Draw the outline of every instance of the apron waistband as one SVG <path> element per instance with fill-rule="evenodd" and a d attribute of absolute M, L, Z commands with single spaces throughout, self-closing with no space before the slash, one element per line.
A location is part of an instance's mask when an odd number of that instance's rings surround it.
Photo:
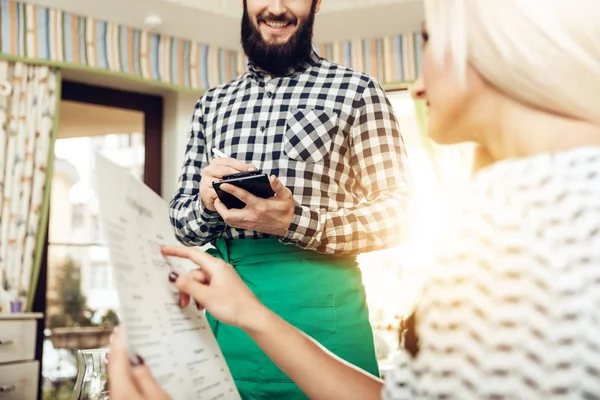
<path fill-rule="evenodd" d="M 241 264 L 246 265 L 280 261 L 284 258 L 291 258 L 307 260 L 316 260 L 331 261 L 332 259 L 354 261 L 357 257 L 349 256 L 342 257 L 322 254 L 311 250 L 306 250 L 293 245 L 284 244 L 277 238 L 253 239 L 236 239 L 227 241 L 223 237 L 214 242 L 215 249 L 208 250 L 212 255 L 216 256 L 233 265 L 237 265 Z"/>

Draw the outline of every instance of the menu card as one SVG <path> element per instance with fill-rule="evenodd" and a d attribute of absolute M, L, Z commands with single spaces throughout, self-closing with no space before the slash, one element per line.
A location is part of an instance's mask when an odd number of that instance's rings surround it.
<path fill-rule="evenodd" d="M 190 260 L 167 258 L 160 253 L 161 246 L 178 244 L 169 221 L 168 204 L 148 187 L 134 177 L 126 170 L 101 155 L 96 155 L 95 165 L 96 187 L 99 204 L 102 229 L 109 251 L 114 281 L 119 299 L 119 314 L 130 355 L 139 354 L 161 386 L 173 399 L 226 400 L 239 400 L 240 396 L 219 347 L 203 312 L 197 310 L 192 300 L 191 306 L 181 310 L 178 304 L 179 296 L 168 281 L 169 271 L 184 273 L 195 267 Z"/>

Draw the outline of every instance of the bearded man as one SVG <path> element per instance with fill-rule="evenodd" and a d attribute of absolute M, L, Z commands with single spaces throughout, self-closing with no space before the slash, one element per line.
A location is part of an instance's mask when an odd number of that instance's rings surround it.
<path fill-rule="evenodd" d="M 399 243 L 408 233 L 408 195 L 405 152 L 397 121 L 383 89 L 372 78 L 319 57 L 312 48 L 313 20 L 322 0 L 243 0 L 242 44 L 249 61 L 247 72 L 236 80 L 212 89 L 202 96 L 195 107 L 179 189 L 170 204 L 170 217 L 178 239 L 186 245 L 215 245 L 210 251 L 230 263 L 263 303 L 337 355 L 375 375 L 379 374 L 361 274 L 356 259 L 359 253 L 382 249 Z M 243 399 L 297 399 L 306 398 L 242 330 L 219 323 L 207 315 Z M 271 175 L 270 182 L 276 195 L 268 199 L 259 198 L 235 186 L 220 186 L 223 190 L 241 199 L 247 205 L 242 209 L 228 209 L 219 199 L 211 184 L 226 175 L 258 168 Z M 226 158 L 212 156 L 213 147 L 225 154 Z"/>

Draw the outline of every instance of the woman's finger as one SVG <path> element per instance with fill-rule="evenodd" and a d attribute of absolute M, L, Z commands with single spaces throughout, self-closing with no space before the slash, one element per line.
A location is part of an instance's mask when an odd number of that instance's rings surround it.
<path fill-rule="evenodd" d="M 180 308 L 184 308 L 188 306 L 189 305 L 190 297 L 188 293 L 182 292 L 180 290 L 179 294 L 178 305 Z M 179 274 L 173 271 L 169 273 L 168 278 L 170 282 L 175 282 L 179 276 Z"/>
<path fill-rule="evenodd" d="M 187 274 L 194 280 L 201 283 L 207 283 L 208 279 L 207 275 L 200 269 L 196 269 Z M 182 309 L 189 305 L 191 299 L 189 294 L 185 292 L 179 291 L 179 305 Z M 196 307 L 200 310 L 203 309 L 198 302 L 195 302 Z M 177 277 L 171 275 L 169 278 L 172 283 Z"/>
<path fill-rule="evenodd" d="M 143 400 L 165 400 L 170 399 L 157 382 L 146 365 L 144 365 L 144 360 L 139 356 L 137 356 L 132 369 L 132 373 L 133 379 L 137 387 L 141 392 Z"/>
<path fill-rule="evenodd" d="M 188 258 L 201 268 L 204 274 L 210 279 L 212 274 L 223 262 L 223 261 L 212 256 L 205 252 L 182 246 L 166 246 L 161 249 L 163 255 L 184 258 Z"/>
<path fill-rule="evenodd" d="M 188 275 L 183 275 L 179 277 L 174 281 L 171 281 L 174 286 L 181 292 L 186 293 L 195 299 L 197 303 L 197 307 L 204 303 L 207 299 L 206 289 L 209 287 L 205 284 L 199 282 L 192 278 Z"/>
<path fill-rule="evenodd" d="M 180 292 L 179 295 L 179 304 L 180 308 L 185 308 L 189 305 L 190 299 L 190 298 L 189 294 L 182 292 Z"/>
<path fill-rule="evenodd" d="M 112 339 L 110 354 L 110 361 L 108 365 L 108 373 L 110 385 L 111 399 L 116 400 L 142 400 L 139 392 L 132 378 L 130 361 L 125 347 L 124 340 L 120 329 L 116 329 Z"/>
<path fill-rule="evenodd" d="M 200 269 L 196 269 L 196 270 L 191 271 L 188 275 L 193 279 L 198 282 L 205 284 L 207 284 L 209 280 L 207 275 Z M 202 306 L 199 302 L 195 301 L 196 308 L 200 311 L 204 310 L 204 306 Z"/>
<path fill-rule="evenodd" d="M 198 269 L 191 271 L 188 275 L 193 279 L 201 283 L 207 283 L 208 281 L 208 276 L 201 270 L 203 269 Z"/>

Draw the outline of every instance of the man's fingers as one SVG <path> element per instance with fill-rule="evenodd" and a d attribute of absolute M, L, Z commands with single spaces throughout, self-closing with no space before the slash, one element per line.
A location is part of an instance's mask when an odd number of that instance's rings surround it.
<path fill-rule="evenodd" d="M 255 170 L 257 168 L 250 164 L 245 164 L 247 163 L 231 158 L 216 158 L 210 163 L 220 166 L 228 166 L 238 171 L 236 172 L 243 172 Z"/>
<path fill-rule="evenodd" d="M 229 212 L 229 209 L 225 206 L 219 198 L 216 198 L 214 202 L 214 206 L 216 210 L 222 218 L 226 219 Z"/>
<path fill-rule="evenodd" d="M 207 197 L 213 201 L 217 199 L 218 197 L 218 196 L 211 184 L 210 186 L 210 190 L 207 191 L 202 194 Z"/>
<path fill-rule="evenodd" d="M 211 276 L 211 272 L 215 270 L 219 264 L 224 262 L 204 252 L 187 247 L 179 246 L 164 246 L 161 250 L 163 255 L 189 259 L 199 266 L 200 266 L 203 272 L 209 277 Z"/>
<path fill-rule="evenodd" d="M 239 170 L 226 165 L 210 165 L 202 170 L 202 175 L 203 179 L 208 178 L 214 178 L 213 180 L 221 179 L 223 176 L 237 173 L 241 172 Z"/>
<path fill-rule="evenodd" d="M 108 371 L 110 386 L 119 390 L 112 391 L 116 394 L 111 398 L 115 400 L 120 400 L 139 399 L 138 391 L 131 377 L 130 368 L 131 370 L 130 362 L 122 335 L 121 329 L 117 329 L 114 333 L 111 343 L 110 358 L 108 366 Z"/>
<path fill-rule="evenodd" d="M 288 188 L 284 186 L 277 176 L 273 175 L 271 175 L 269 179 L 272 188 L 275 193 L 278 197 L 284 197 L 290 195 L 290 192 Z"/>
<path fill-rule="evenodd" d="M 214 204 L 216 210 L 221 216 L 225 223 L 231 226 L 240 228 L 238 224 L 239 222 L 244 221 L 247 215 L 248 211 L 246 208 L 242 209 L 228 209 L 218 198 Z"/>
<path fill-rule="evenodd" d="M 249 192 L 243 189 L 231 184 L 221 184 L 220 189 L 234 196 L 245 203 L 247 205 L 251 207 L 255 206 L 259 199 L 253 195 Z"/>

